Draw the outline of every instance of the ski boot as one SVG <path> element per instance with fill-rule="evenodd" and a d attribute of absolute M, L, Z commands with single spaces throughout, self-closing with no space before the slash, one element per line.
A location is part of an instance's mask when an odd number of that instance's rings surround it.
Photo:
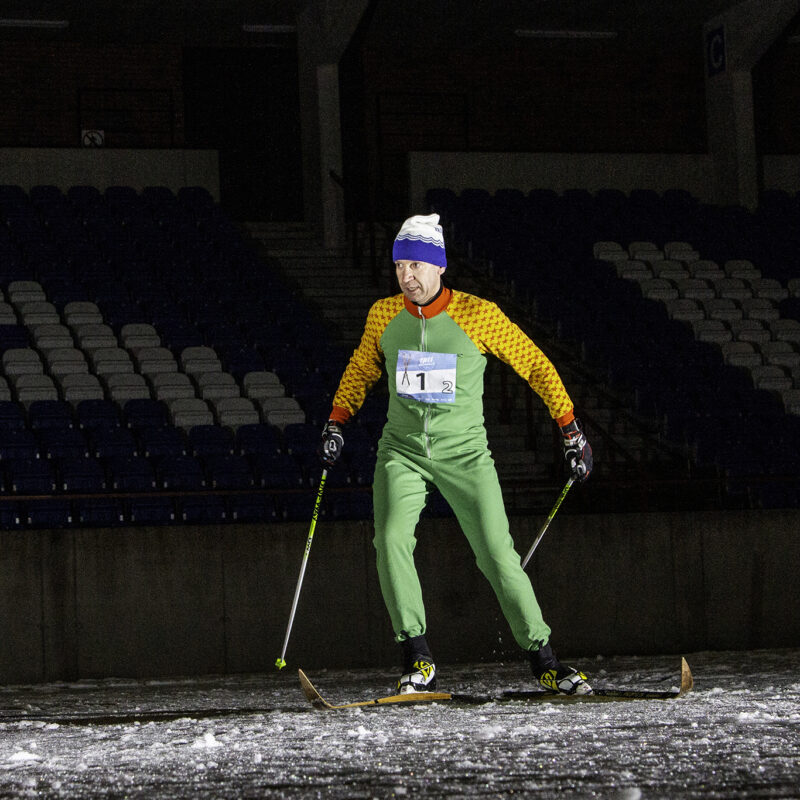
<path fill-rule="evenodd" d="M 562 665 L 548 643 L 538 650 L 527 651 L 527 655 L 530 662 L 532 672 L 542 686 L 550 691 L 567 695 L 587 695 L 593 693 L 591 686 L 587 683 L 586 675 L 574 669 Z"/>
<path fill-rule="evenodd" d="M 422 692 L 433 692 L 436 687 L 436 669 L 424 635 L 403 640 L 401 644 L 403 651 L 403 673 L 397 684 L 397 694 L 403 694 Z"/>

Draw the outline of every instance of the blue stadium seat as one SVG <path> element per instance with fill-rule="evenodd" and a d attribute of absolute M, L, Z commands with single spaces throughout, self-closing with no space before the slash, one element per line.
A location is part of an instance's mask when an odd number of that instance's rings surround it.
<path fill-rule="evenodd" d="M 201 458 L 209 487 L 217 489 L 243 489 L 252 488 L 255 484 L 249 460 L 246 456 L 238 455 L 207 455 Z"/>
<path fill-rule="evenodd" d="M 23 511 L 28 527 L 38 529 L 47 529 L 67 527 L 73 522 L 73 516 L 71 502 L 65 498 L 52 497 L 45 499 L 29 500 L 23 503 Z"/>
<path fill-rule="evenodd" d="M 224 455 L 233 455 L 235 451 L 235 444 L 232 432 L 227 428 L 216 425 L 198 425 L 189 429 L 188 434 L 189 445 L 193 453 L 197 456 Z"/>
<path fill-rule="evenodd" d="M 66 197 L 60 188 L 54 185 L 48 184 L 38 184 L 31 186 L 28 193 L 31 203 L 35 206 L 41 209 L 55 208 L 60 209 L 64 209 L 66 205 Z"/>
<path fill-rule="evenodd" d="M 205 475 L 201 464 L 198 459 L 190 455 L 167 457 L 160 459 L 156 466 L 156 475 L 159 486 L 165 489 L 175 491 L 199 491 L 205 488 L 206 482 Z"/>
<path fill-rule="evenodd" d="M 96 428 L 88 432 L 87 436 L 91 452 L 99 458 L 130 457 L 138 455 L 137 446 L 133 432 L 126 428 Z"/>
<path fill-rule="evenodd" d="M 121 419 L 119 407 L 111 401 L 103 399 L 87 399 L 79 402 L 76 407 L 75 413 L 78 426 L 85 430 L 90 431 L 96 428 L 107 429 L 121 427 Z"/>
<path fill-rule="evenodd" d="M 263 423 L 242 425 L 236 430 L 235 451 L 245 455 L 271 455 L 281 453 L 281 435 L 278 429 Z"/>
<path fill-rule="evenodd" d="M 68 188 L 66 192 L 66 196 L 71 203 L 79 209 L 85 211 L 102 203 L 102 196 L 100 192 L 96 187 L 89 185 L 75 185 Z"/>
<path fill-rule="evenodd" d="M 22 521 L 22 512 L 19 502 L 10 500 L 9 498 L 0 498 L 0 529 L 5 530 L 12 530 L 19 527 Z"/>
<path fill-rule="evenodd" d="M 41 453 L 43 458 L 57 460 L 67 458 L 85 458 L 89 456 L 89 446 L 84 434 L 80 429 L 69 427 L 62 428 L 50 427 L 40 429 L 37 436 Z"/>
<path fill-rule="evenodd" d="M 164 525 L 173 523 L 176 519 L 176 504 L 173 498 L 154 496 L 132 496 L 128 501 L 128 518 L 131 523 L 142 525 Z"/>
<path fill-rule="evenodd" d="M 147 458 L 154 459 L 169 456 L 185 455 L 188 451 L 188 444 L 181 430 L 170 425 L 165 425 L 158 427 L 142 427 L 135 433 L 138 444 L 138 451 Z"/>
<path fill-rule="evenodd" d="M 60 457 L 55 462 L 58 479 L 58 486 L 61 491 L 73 493 L 101 493 L 107 489 L 107 479 L 104 467 L 98 459 L 91 457 Z"/>
<path fill-rule="evenodd" d="M 228 498 L 228 506 L 230 517 L 235 522 L 265 523 L 277 521 L 278 517 L 274 499 L 270 495 L 252 494 L 237 494 Z"/>
<path fill-rule="evenodd" d="M 303 473 L 297 461 L 291 456 L 281 453 L 255 453 L 249 456 L 254 477 L 259 487 L 277 489 L 298 489 L 306 485 Z"/>
<path fill-rule="evenodd" d="M 365 491 L 355 491 L 353 492 L 341 492 L 329 498 L 328 505 L 331 518 L 337 520 L 372 520 L 373 514 L 372 493 Z"/>
<path fill-rule="evenodd" d="M 347 428 L 346 435 L 346 444 L 343 454 L 347 454 L 348 460 L 374 458 L 377 451 L 377 447 L 378 439 L 369 431 L 364 426 L 358 425 L 352 425 Z"/>
<path fill-rule="evenodd" d="M 56 490 L 56 478 L 51 463 L 42 459 L 28 459 L 23 458 L 4 461 L 2 465 L 8 489 L 15 494 L 50 494 Z"/>
<path fill-rule="evenodd" d="M 292 455 L 299 456 L 306 456 L 315 454 L 319 445 L 320 439 L 320 431 L 313 426 L 303 423 L 292 423 L 285 426 L 283 430 L 283 439 L 286 452 Z"/>
<path fill-rule="evenodd" d="M 26 429 L 27 425 L 24 409 L 21 405 L 14 401 L 6 400 L 0 400 L 0 431 L 21 431 Z"/>
<path fill-rule="evenodd" d="M 23 460 L 34 460 L 40 456 L 38 443 L 34 434 L 30 430 L 13 428 L 4 430 L 0 439 L 0 461 Z"/>
<path fill-rule="evenodd" d="M 156 487 L 156 477 L 152 465 L 144 456 L 123 456 L 104 459 L 109 477 L 110 487 L 117 491 L 153 491 Z"/>
<path fill-rule="evenodd" d="M 6 350 L 27 348 L 30 344 L 30 337 L 27 328 L 21 325 L 16 325 L 2 324 L 0 327 L 0 352 L 5 352 Z"/>
<path fill-rule="evenodd" d="M 348 487 L 352 485 L 353 481 L 346 462 L 340 461 L 332 467 L 328 469 L 326 481 L 326 487 Z M 321 471 L 321 466 L 318 458 L 315 454 L 301 459 L 301 468 L 308 477 L 310 482 L 318 481 Z"/>
<path fill-rule="evenodd" d="M 123 502 L 116 498 L 100 496 L 96 497 L 86 497 L 76 498 L 73 503 L 74 512 L 74 520 L 83 526 L 98 527 L 108 527 L 119 526 L 125 522 L 125 511 Z"/>
<path fill-rule="evenodd" d="M 316 496 L 315 492 L 306 491 L 301 493 L 281 495 L 276 501 L 279 517 L 287 521 L 295 521 L 310 522 L 313 511 Z M 326 517 L 325 509 L 320 509 L 320 517 Z"/>
<path fill-rule="evenodd" d="M 368 486 L 372 485 L 376 461 L 376 454 L 370 456 L 366 456 L 359 458 L 352 458 L 347 462 L 352 480 L 354 484 L 362 486 Z"/>
<path fill-rule="evenodd" d="M 133 428 L 149 427 L 154 428 L 169 425 L 169 415 L 167 406 L 159 400 L 140 398 L 134 398 L 127 401 L 122 410 L 122 423 L 128 427 Z"/>
<path fill-rule="evenodd" d="M 221 497 L 213 495 L 200 495 L 195 497 L 183 497 L 179 499 L 180 517 L 185 522 L 197 524 L 210 524 L 226 522 L 227 512 L 225 502 Z"/>
<path fill-rule="evenodd" d="M 36 430 L 51 427 L 62 429 L 73 427 L 74 423 L 73 413 L 71 404 L 63 400 L 38 400 L 32 402 L 28 408 L 28 422 L 31 429 Z"/>

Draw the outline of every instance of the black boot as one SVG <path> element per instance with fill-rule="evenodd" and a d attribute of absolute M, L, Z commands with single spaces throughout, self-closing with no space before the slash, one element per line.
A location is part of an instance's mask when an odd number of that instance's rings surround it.
<path fill-rule="evenodd" d="M 548 643 L 538 650 L 528 650 L 527 654 L 533 674 L 542 686 L 551 691 L 562 694 L 573 695 L 591 694 L 592 690 L 584 674 L 572 668 L 563 666 Z"/>
<path fill-rule="evenodd" d="M 418 692 L 430 692 L 436 689 L 436 668 L 424 635 L 404 639 L 401 643 L 403 654 L 403 673 L 397 684 L 397 693 L 404 694 Z"/>

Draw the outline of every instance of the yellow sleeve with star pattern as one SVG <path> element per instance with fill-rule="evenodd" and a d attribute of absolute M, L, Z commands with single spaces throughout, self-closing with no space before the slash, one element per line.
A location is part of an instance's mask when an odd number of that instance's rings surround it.
<path fill-rule="evenodd" d="M 535 343 L 492 302 L 466 293 L 455 291 L 447 312 L 483 353 L 491 353 L 513 368 L 543 400 L 552 418 L 561 426 L 568 424 L 574 417 L 572 402 L 555 367 Z"/>
<path fill-rule="evenodd" d="M 370 309 L 360 343 L 349 360 L 333 399 L 333 408 L 330 418 L 342 423 L 346 421 L 361 408 L 368 392 L 380 378 L 382 373 L 383 355 L 380 345 L 381 337 L 387 325 L 404 307 L 402 294 L 378 300 Z"/>

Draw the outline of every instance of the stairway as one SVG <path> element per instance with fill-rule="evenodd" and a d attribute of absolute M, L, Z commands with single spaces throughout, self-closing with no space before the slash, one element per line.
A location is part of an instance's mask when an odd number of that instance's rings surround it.
<path fill-rule="evenodd" d="M 278 262 L 286 282 L 301 291 L 308 304 L 316 308 L 328 324 L 335 343 L 351 348 L 358 344 L 369 308 L 382 294 L 375 285 L 375 280 L 367 269 L 354 267 L 351 248 L 327 249 L 321 243 L 317 231 L 301 223 L 247 223 L 247 229 L 253 239 L 262 247 L 265 254 Z"/>

